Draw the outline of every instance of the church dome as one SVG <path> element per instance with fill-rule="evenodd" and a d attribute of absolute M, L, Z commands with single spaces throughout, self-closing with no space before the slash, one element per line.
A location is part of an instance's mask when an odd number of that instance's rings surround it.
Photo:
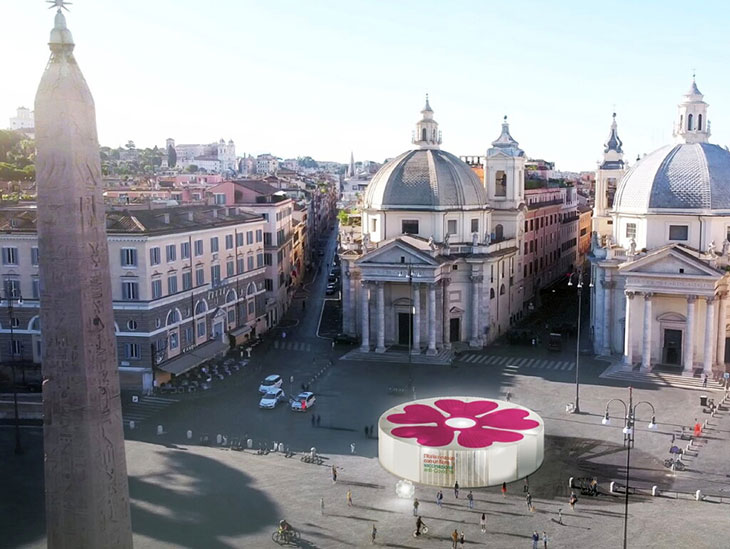
<path fill-rule="evenodd" d="M 365 208 L 370 209 L 395 209 L 438 210 L 481 208 L 487 206 L 487 193 L 478 177 L 468 165 L 453 154 L 436 149 L 420 149 L 406 152 L 385 164 L 376 174 L 368 185 L 365 198 Z"/>
<path fill-rule="evenodd" d="M 697 211 L 720 210 L 730 210 L 730 152 L 720 146 L 706 143 L 684 143 L 665 146 L 646 156 L 633 166 L 618 185 L 614 207 L 617 213 L 639 214 L 646 213 L 657 213 L 656 210 L 693 210 Z"/>
<path fill-rule="evenodd" d="M 421 112 L 422 118 L 416 125 L 412 142 L 420 148 L 403 153 L 384 165 L 375 175 L 367 187 L 365 199 L 365 208 L 378 210 L 393 209 L 432 210 L 481 209 L 487 206 L 487 193 L 479 178 L 469 166 L 453 154 L 440 150 L 441 133 L 438 129 L 438 124 L 433 118 L 433 113 L 426 95 L 426 104 Z"/>

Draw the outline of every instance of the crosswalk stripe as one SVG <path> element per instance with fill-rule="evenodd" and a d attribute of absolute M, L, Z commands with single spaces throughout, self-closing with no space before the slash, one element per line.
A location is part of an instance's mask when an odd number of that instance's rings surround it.
<path fill-rule="evenodd" d="M 544 360 L 539 360 L 536 365 L 535 367 L 541 369 L 548 368 L 550 364 L 550 361 Z"/>
<path fill-rule="evenodd" d="M 556 369 L 560 369 L 570 364 L 570 363 L 566 361 L 562 361 L 560 362 L 556 362 L 555 370 Z"/>
<path fill-rule="evenodd" d="M 535 359 L 528 359 L 528 360 L 524 365 L 524 367 L 530 368 L 532 367 L 534 362 L 535 362 Z"/>
<path fill-rule="evenodd" d="M 476 358 L 476 355 L 470 354 L 465 358 L 465 361 L 469 363 L 473 362 Z"/>
<path fill-rule="evenodd" d="M 484 355 L 479 357 L 478 362 L 482 364 L 488 359 L 488 356 Z"/>
<path fill-rule="evenodd" d="M 565 365 L 561 366 L 561 370 L 568 370 L 572 369 L 570 363 L 566 363 Z"/>

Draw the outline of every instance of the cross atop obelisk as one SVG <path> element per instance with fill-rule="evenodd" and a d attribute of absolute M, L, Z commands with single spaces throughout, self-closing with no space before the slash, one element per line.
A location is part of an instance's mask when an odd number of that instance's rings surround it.
<path fill-rule="evenodd" d="M 132 539 L 111 289 L 99 151 L 93 98 L 73 55 L 74 43 L 63 12 L 69 3 L 63 0 L 51 0 L 52 7 L 57 9 L 49 43 L 51 55 L 38 89 L 35 102 L 37 195 L 37 219 L 41 292 L 41 305 L 46 513 L 48 547 L 52 549 L 132 548 Z"/>

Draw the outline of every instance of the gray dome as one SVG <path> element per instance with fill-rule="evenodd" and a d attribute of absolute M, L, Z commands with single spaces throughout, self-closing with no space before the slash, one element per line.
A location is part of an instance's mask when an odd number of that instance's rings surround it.
<path fill-rule="evenodd" d="M 716 145 L 707 143 L 669 145 L 656 150 L 639 161 L 623 178 L 617 188 L 614 210 L 619 213 L 656 213 L 656 210 L 693 210 L 697 211 L 718 210 L 730 210 L 730 152 Z"/>
<path fill-rule="evenodd" d="M 468 165 L 452 154 L 436 149 L 420 149 L 406 152 L 385 164 L 376 174 L 368 185 L 365 198 L 365 209 L 385 209 L 442 210 L 459 209 L 481 209 L 488 205 L 486 190 L 475 173 Z"/>

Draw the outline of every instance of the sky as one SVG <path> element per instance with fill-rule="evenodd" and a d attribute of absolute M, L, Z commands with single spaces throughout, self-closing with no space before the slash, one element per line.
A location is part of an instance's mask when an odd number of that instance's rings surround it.
<path fill-rule="evenodd" d="M 554 160 L 560 170 L 593 170 L 602 154 L 614 108 L 628 161 L 670 142 L 676 107 L 696 71 L 697 84 L 708 103 L 714 143 L 730 144 L 730 35 L 727 31 L 730 4 L 712 1 L 545 1 L 313 0 L 73 0 L 66 18 L 76 44 L 75 55 L 95 98 L 100 144 L 117 147 L 132 139 L 138 147 L 163 146 L 168 136 L 180 143 L 204 143 L 233 138 L 238 155 L 270 152 L 284 158 L 305 156 L 348 163 L 352 150 L 356 160 L 382 161 L 409 149 L 411 136 L 427 93 L 443 134 L 442 148 L 457 155 L 482 155 L 499 134 L 502 117 L 508 114 L 511 133 L 529 157 Z M 55 13 L 41 0 L 1 0 L 0 45 L 3 73 L 0 79 L 0 128 L 6 125 L 18 106 L 31 106 L 49 54 L 47 44 Z"/>

